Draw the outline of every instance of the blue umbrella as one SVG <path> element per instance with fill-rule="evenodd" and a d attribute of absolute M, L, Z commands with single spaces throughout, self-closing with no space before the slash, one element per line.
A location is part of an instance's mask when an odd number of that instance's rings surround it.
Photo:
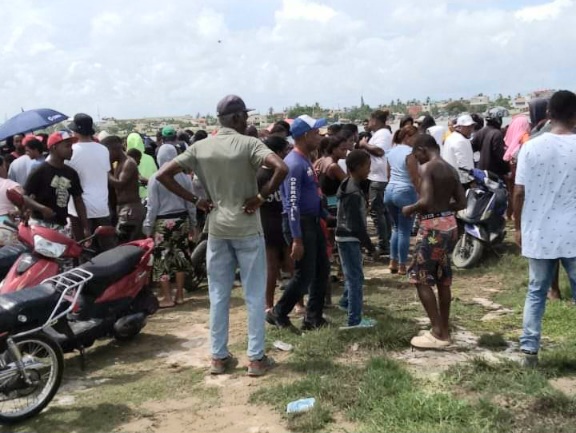
<path fill-rule="evenodd" d="M 61 122 L 67 119 L 69 117 L 61 113 L 51 109 L 44 109 L 46 108 L 24 111 L 11 118 L 0 126 L 0 142 L 11 136 L 25 133 L 41 129 Z"/>

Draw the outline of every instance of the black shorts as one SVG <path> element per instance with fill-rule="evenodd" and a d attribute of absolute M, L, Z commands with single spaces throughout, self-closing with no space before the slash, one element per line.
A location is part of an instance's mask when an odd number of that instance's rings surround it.
<path fill-rule="evenodd" d="M 287 245 L 283 231 L 282 224 L 282 218 L 281 217 L 277 218 L 263 218 L 262 223 L 264 234 L 266 247 L 272 247 L 282 249 L 286 248 Z"/>

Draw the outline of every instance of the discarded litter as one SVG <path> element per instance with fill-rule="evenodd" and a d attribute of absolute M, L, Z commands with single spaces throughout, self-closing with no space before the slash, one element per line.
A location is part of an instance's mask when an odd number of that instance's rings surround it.
<path fill-rule="evenodd" d="M 279 340 L 278 340 L 273 343 L 273 346 L 277 349 L 281 351 L 291 351 L 293 350 L 293 346 L 291 344 L 283 342 Z"/>
<path fill-rule="evenodd" d="M 306 412 L 310 410 L 314 407 L 316 401 L 315 398 L 306 398 L 290 402 L 287 406 L 287 413 L 299 413 Z"/>

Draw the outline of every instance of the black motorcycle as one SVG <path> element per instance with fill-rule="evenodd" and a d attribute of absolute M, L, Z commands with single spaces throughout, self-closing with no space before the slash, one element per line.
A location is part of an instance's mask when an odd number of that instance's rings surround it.
<path fill-rule="evenodd" d="M 463 225 L 462 233 L 453 251 L 452 258 L 454 265 L 459 268 L 469 268 L 476 264 L 481 258 L 486 247 L 492 248 L 504 241 L 506 234 L 506 222 L 505 218 L 508 202 L 508 193 L 504 182 L 494 173 L 477 169 L 470 170 L 460 169 L 467 172 L 474 180 L 475 186 L 467 190 L 467 207 L 457 213 L 458 222 Z"/>
<path fill-rule="evenodd" d="M 20 422 L 37 414 L 47 406 L 58 390 L 61 382 L 64 368 L 64 361 L 61 346 L 45 332 L 60 322 L 67 320 L 67 315 L 71 313 L 85 283 L 93 277 L 92 273 L 77 268 L 49 279 L 39 286 L 0 296 L 0 423 L 5 424 Z"/>

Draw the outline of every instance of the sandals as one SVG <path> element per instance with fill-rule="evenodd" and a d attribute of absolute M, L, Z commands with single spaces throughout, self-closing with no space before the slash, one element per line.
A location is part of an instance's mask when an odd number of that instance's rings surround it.
<path fill-rule="evenodd" d="M 306 307 L 302 306 L 297 306 L 294 308 L 294 312 L 296 315 L 303 316 L 306 314 Z"/>
<path fill-rule="evenodd" d="M 159 305 L 159 309 L 165 309 L 172 308 L 176 306 L 176 303 L 174 302 L 169 302 L 163 303 L 165 302 L 160 302 Z"/>
<path fill-rule="evenodd" d="M 420 349 L 435 350 L 439 350 L 444 349 L 451 345 L 451 341 L 441 340 L 437 338 L 430 332 L 426 332 L 421 335 L 412 338 L 411 345 L 415 348 Z"/>

